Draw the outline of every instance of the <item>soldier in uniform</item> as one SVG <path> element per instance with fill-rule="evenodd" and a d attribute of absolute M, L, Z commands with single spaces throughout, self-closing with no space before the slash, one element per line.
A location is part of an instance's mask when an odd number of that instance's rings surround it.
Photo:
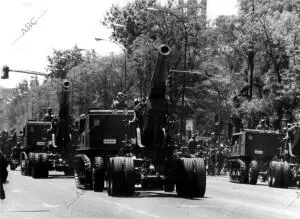
<path fill-rule="evenodd" d="M 223 149 L 224 147 L 222 143 L 216 153 L 216 162 L 217 160 L 216 166 L 217 171 L 216 175 L 221 175 L 221 173 L 224 163 L 224 158 Z"/>
<path fill-rule="evenodd" d="M 47 112 L 44 117 L 44 121 L 52 122 L 52 121 L 54 117 L 54 115 L 52 113 L 52 108 L 50 107 L 48 107 Z"/>
<path fill-rule="evenodd" d="M 191 136 L 191 140 L 190 138 L 188 144 L 188 149 L 190 154 L 193 155 L 197 152 L 197 143 L 195 139 L 195 135 L 193 133 Z"/>
<path fill-rule="evenodd" d="M 2 152 L 5 156 L 9 156 L 9 151 L 8 136 L 9 138 L 7 130 L 5 129 L 1 132 L 1 136 L 0 143 Z"/>
<path fill-rule="evenodd" d="M 120 109 L 124 109 L 128 108 L 126 101 L 126 97 L 122 92 L 118 92 L 117 97 L 116 95 L 116 100 L 113 101 L 113 103 L 112 107 L 115 108 Z"/>
<path fill-rule="evenodd" d="M 267 125 L 265 120 L 263 119 L 261 119 L 256 128 L 256 129 L 261 130 L 268 130 L 269 128 Z"/>
<path fill-rule="evenodd" d="M 212 176 L 216 175 L 215 174 L 216 157 L 216 152 L 214 148 L 211 148 L 209 153 L 208 170 L 208 174 Z"/>
<path fill-rule="evenodd" d="M 3 183 L 7 181 L 8 171 L 7 172 L 8 161 L 6 157 L 2 152 L 0 149 L 0 199 L 5 199 L 5 192 L 3 187 Z"/>

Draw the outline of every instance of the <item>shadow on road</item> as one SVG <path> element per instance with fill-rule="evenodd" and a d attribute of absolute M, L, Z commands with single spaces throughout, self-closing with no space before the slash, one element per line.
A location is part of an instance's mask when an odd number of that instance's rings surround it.
<path fill-rule="evenodd" d="M 211 198 L 213 197 L 207 197 L 207 196 L 200 198 L 182 197 L 177 196 L 177 194 L 175 193 L 169 193 L 153 191 L 136 191 L 134 195 L 132 196 L 118 196 L 118 198 L 174 198 L 178 199 L 180 198 L 192 200 L 201 200 Z"/>
<path fill-rule="evenodd" d="M 70 176 L 60 175 L 49 175 L 48 178 L 51 179 L 69 179 L 74 178 L 74 176 Z"/>

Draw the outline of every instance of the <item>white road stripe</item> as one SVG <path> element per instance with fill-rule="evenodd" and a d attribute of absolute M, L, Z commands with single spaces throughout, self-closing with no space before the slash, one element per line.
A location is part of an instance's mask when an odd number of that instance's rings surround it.
<path fill-rule="evenodd" d="M 59 205 L 53 205 L 46 203 L 44 203 L 41 205 L 45 208 L 57 208 L 61 206 Z"/>

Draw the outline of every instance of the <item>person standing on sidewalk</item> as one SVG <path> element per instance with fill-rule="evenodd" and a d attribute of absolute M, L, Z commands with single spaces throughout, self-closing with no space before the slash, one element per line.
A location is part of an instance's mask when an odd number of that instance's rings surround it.
<path fill-rule="evenodd" d="M 0 149 L 0 199 L 5 199 L 5 192 L 3 187 L 3 183 L 7 181 L 8 171 L 7 172 L 8 161 L 6 157 L 2 152 Z"/>

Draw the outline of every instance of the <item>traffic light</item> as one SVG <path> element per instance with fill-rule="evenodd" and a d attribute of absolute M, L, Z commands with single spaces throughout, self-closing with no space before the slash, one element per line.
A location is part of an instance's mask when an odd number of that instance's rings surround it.
<path fill-rule="evenodd" d="M 2 74 L 1 79 L 8 79 L 9 77 L 9 67 L 7 66 L 3 66 L 2 70 Z"/>

